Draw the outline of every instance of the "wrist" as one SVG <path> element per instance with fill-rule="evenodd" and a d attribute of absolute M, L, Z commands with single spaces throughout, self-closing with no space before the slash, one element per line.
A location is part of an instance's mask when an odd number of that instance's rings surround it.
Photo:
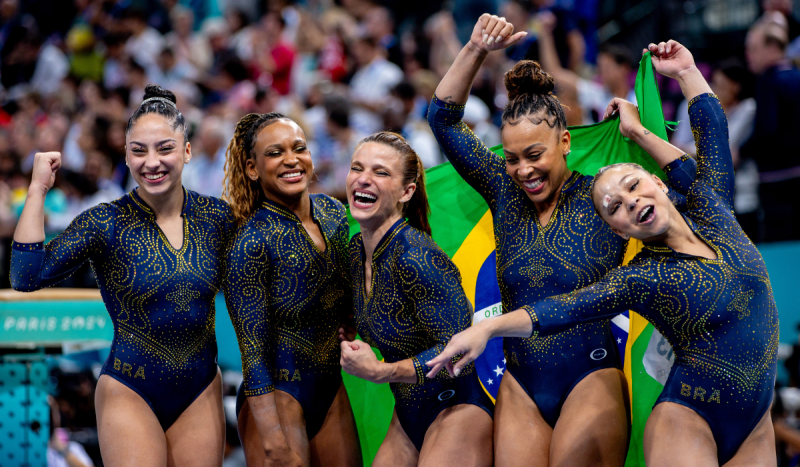
<path fill-rule="evenodd" d="M 371 381 L 377 384 L 381 384 L 388 383 L 393 381 L 393 377 L 396 372 L 396 367 L 397 363 L 392 363 L 382 362 L 378 361 L 378 364 L 373 372 L 372 376 Z"/>
<path fill-rule="evenodd" d="M 640 145 L 647 135 L 651 134 L 643 125 L 639 124 L 632 129 L 631 133 L 631 139 L 636 143 Z"/>
<path fill-rule="evenodd" d="M 27 197 L 35 196 L 36 197 L 40 197 L 44 198 L 51 187 L 34 181 L 32 181 L 28 188 Z"/>
<path fill-rule="evenodd" d="M 470 39 L 467 43 L 464 48 L 466 50 L 467 54 L 482 62 L 488 55 L 489 51 L 488 51 L 474 43 Z"/>
<path fill-rule="evenodd" d="M 683 82 L 694 77 L 698 75 L 702 76 L 702 74 L 694 64 L 689 67 L 678 72 L 676 79 L 680 82 Z"/>

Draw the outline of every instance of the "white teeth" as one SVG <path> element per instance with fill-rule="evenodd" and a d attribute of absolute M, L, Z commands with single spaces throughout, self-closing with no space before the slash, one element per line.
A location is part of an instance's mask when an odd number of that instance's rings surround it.
<path fill-rule="evenodd" d="M 302 174 L 302 172 L 294 172 L 290 173 L 286 173 L 279 177 L 281 178 L 297 178 L 301 176 Z"/>
<path fill-rule="evenodd" d="M 639 222 L 642 222 L 643 218 L 647 216 L 652 211 L 653 207 L 649 206 L 645 208 L 640 212 L 638 219 Z"/>
<path fill-rule="evenodd" d="M 164 177 L 166 175 L 162 173 L 159 174 L 144 174 L 144 177 L 150 180 L 156 180 Z"/>
<path fill-rule="evenodd" d="M 533 181 L 525 182 L 523 182 L 523 184 L 526 188 L 531 189 L 535 189 L 539 187 L 543 182 L 542 178 Z"/>
<path fill-rule="evenodd" d="M 360 193 L 356 193 L 357 196 L 373 200 L 375 200 L 378 198 L 375 196 L 367 193 L 363 193 L 359 192 Z"/>

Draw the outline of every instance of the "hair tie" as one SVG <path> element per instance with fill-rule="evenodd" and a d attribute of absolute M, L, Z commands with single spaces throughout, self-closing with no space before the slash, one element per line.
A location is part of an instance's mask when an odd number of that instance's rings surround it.
<path fill-rule="evenodd" d="M 151 101 L 160 101 L 165 103 L 171 106 L 177 110 L 177 107 L 175 103 L 170 100 L 163 97 L 150 97 L 152 98 L 145 99 L 140 105 L 140 107 Z"/>

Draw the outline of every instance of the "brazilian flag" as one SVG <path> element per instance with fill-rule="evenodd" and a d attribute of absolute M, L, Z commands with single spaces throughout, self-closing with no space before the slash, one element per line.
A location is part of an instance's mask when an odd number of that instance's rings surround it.
<path fill-rule="evenodd" d="M 430 220 L 434 240 L 452 259 L 460 271 L 464 290 L 475 310 L 474 323 L 503 313 L 500 292 L 497 284 L 492 217 L 487 205 L 480 195 L 464 182 L 449 162 L 426 170 L 427 191 L 432 212 Z M 632 392 L 632 406 L 633 428 L 627 466 L 644 466 L 642 439 L 644 425 L 661 387 L 646 371 L 643 360 L 649 343 L 653 338 L 652 325 L 636 314 L 627 312 L 613 319 L 612 329 L 624 359 L 625 372 Z M 635 162 L 663 178 L 664 174 L 650 157 L 636 144 L 621 136 L 618 129 L 619 121 L 617 117 L 595 124 L 568 128 L 572 135 L 571 151 L 567 161 L 570 169 L 593 176 L 599 168 L 616 162 Z M 365 467 L 370 465 L 387 432 L 394 404 L 388 385 L 377 385 L 345 374 L 344 378 L 358 427 Z M 635 87 L 641 120 L 648 129 L 666 140 L 667 136 L 658 90 L 648 52 L 641 60 Z M 494 401 L 505 369 L 501 338 L 491 340 L 484 353 L 475 363 L 482 386 Z M 640 243 L 628 251 L 625 262 L 629 261 L 641 247 Z M 671 351 L 666 343 L 658 341 L 660 351 Z M 358 231 L 358 224 L 351 219 L 351 235 Z M 502 145 L 491 149 L 502 156 Z"/>

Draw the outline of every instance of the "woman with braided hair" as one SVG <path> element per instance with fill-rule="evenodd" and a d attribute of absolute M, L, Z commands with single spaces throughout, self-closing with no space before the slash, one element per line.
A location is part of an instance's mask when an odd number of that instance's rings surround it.
<path fill-rule="evenodd" d="M 100 450 L 105 465 L 190 466 L 221 466 L 225 434 L 221 377 L 216 363 L 215 298 L 223 280 L 223 255 L 234 226 L 230 208 L 220 200 L 183 189 L 181 182 L 182 169 L 192 157 L 185 119 L 177 108 L 174 94 L 152 84 L 145 89 L 145 99 L 129 120 L 126 133 L 126 163 L 139 187 L 114 202 L 97 205 L 78 215 L 65 231 L 45 245 L 43 197 L 52 186 L 61 161 L 60 152 L 36 153 L 30 190 L 13 241 L 11 279 L 14 289 L 28 291 L 48 287 L 67 277 L 87 259 L 94 268 L 102 297 L 115 327 L 109 355 L 99 377 L 95 395 Z"/>
<path fill-rule="evenodd" d="M 395 410 L 388 432 L 375 457 L 373 466 L 444 466 L 475 467 L 492 465 L 492 403 L 480 385 L 474 365 L 470 365 L 454 380 L 444 371 L 433 380 L 425 379 L 425 362 L 437 355 L 452 336 L 470 326 L 473 313 L 462 287 L 459 270 L 432 238 L 428 221 L 429 207 L 425 188 L 424 168 L 417 154 L 399 134 L 381 131 L 362 140 L 353 154 L 346 189 L 352 215 L 362 229 L 350 240 L 350 261 L 353 280 L 353 302 L 359 334 L 365 341 L 342 341 L 342 368 L 348 373 L 378 384 L 389 383 L 395 399 Z M 377 360 L 371 346 L 381 351 L 384 361 Z"/>
<path fill-rule="evenodd" d="M 523 60 L 507 72 L 504 79 L 509 101 L 503 113 L 501 131 L 505 159 L 489 150 L 462 122 L 464 107 L 474 78 L 488 54 L 514 44 L 525 36 L 504 19 L 486 14 L 477 21 L 469 41 L 438 86 L 427 116 L 438 141 L 457 172 L 487 201 L 493 217 L 498 281 L 504 310 L 513 310 L 533 301 L 588 286 L 621 263 L 627 242 L 613 233 L 594 210 L 590 194 L 592 178 L 569 170 L 567 162 L 571 141 L 562 104 L 553 93 L 556 82 L 534 61 Z M 627 387 L 608 320 L 576 324 L 553 335 L 503 339 L 507 367 L 498 392 L 494 426 L 495 462 L 503 466 L 591 465 L 622 466 L 628 447 Z M 686 172 L 678 169 L 687 163 L 681 151 L 640 126 L 635 106 L 621 99 L 613 100 L 606 113 L 620 112 L 620 131 L 630 131 L 631 137 L 667 172 L 670 183 L 688 186 Z"/>
<path fill-rule="evenodd" d="M 349 232 L 344 205 L 329 196 L 308 194 L 314 168 L 303 130 L 292 120 L 278 113 L 245 115 L 238 123 L 226 155 L 223 197 L 230 205 L 238 225 L 226 257 L 227 278 L 224 285 L 225 298 L 240 346 L 244 379 L 237 398 L 239 432 L 249 466 L 361 466 L 361 455 L 355 422 L 341 376 L 339 338 L 345 338 L 343 324 L 352 313 L 352 296 L 347 248 Z"/>

